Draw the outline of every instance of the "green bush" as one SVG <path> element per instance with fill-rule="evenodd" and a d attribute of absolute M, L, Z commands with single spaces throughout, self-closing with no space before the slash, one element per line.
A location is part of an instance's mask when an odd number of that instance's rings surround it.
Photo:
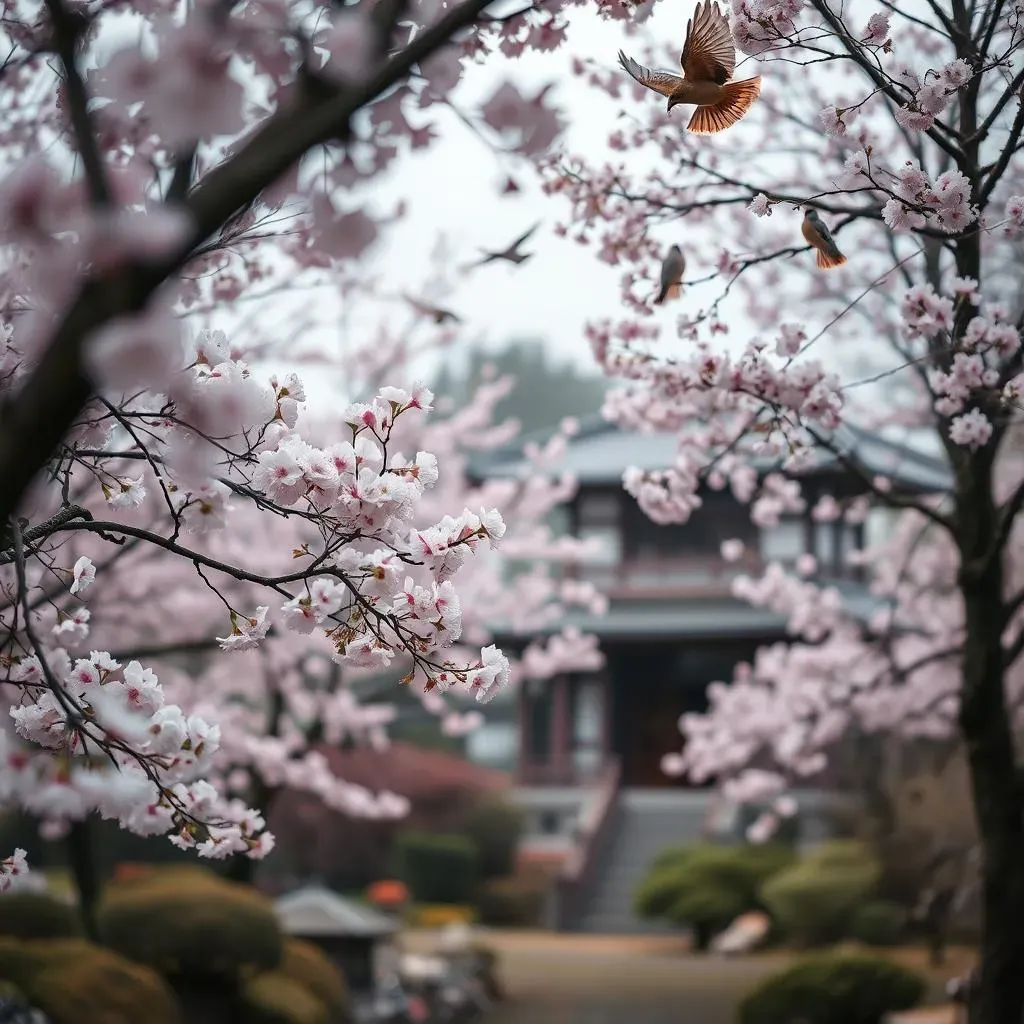
<path fill-rule="evenodd" d="M 108 950 L 79 939 L 44 940 L 27 942 L 11 938 L 0 940 L 0 979 L 16 986 L 27 1002 L 43 1011 L 54 1024 L 181 1024 L 179 1009 L 173 993 L 159 975 Z"/>
<path fill-rule="evenodd" d="M 878 1024 L 887 1013 L 913 1008 L 924 995 L 926 984 L 919 974 L 880 957 L 844 954 L 828 954 L 807 959 L 763 981 L 743 999 L 739 1009 L 739 1024 L 787 1024 L 798 1020 L 808 1024 Z"/>
<path fill-rule="evenodd" d="M 244 985 L 238 1017 L 238 1024 L 330 1024 L 331 1020 L 328 1009 L 308 988 L 278 971 L 269 971 L 255 976 Z"/>
<path fill-rule="evenodd" d="M 864 844 L 850 840 L 837 840 L 819 846 L 796 865 L 775 875 L 764 884 L 761 891 L 762 900 L 786 938 L 799 945 L 812 946 L 834 942 L 846 936 L 852 914 L 876 888 L 881 870 L 870 848 Z"/>
<path fill-rule="evenodd" d="M 16 891 L 0 895 L 0 935 L 27 940 L 66 938 L 78 938 L 83 933 L 76 908 L 67 902 L 41 892 Z"/>
<path fill-rule="evenodd" d="M 881 947 L 895 945 L 899 942 L 907 921 L 907 914 L 903 907 L 891 901 L 877 900 L 863 904 L 854 910 L 847 926 L 847 936 L 868 945 Z"/>
<path fill-rule="evenodd" d="M 97 920 L 102 942 L 131 960 L 151 966 L 166 976 L 235 976 L 240 969 L 270 970 L 281 961 L 282 938 L 272 904 L 255 890 L 241 884 L 209 879 L 185 880 L 163 878 L 146 883 L 140 880 L 112 886 L 106 891 L 98 909 Z"/>
<path fill-rule="evenodd" d="M 524 815 L 520 809 L 501 799 L 489 798 L 473 803 L 460 822 L 459 832 L 473 843 L 478 853 L 480 879 L 486 881 L 492 879 L 507 877 L 515 873 L 517 851 L 525 826 Z"/>
<path fill-rule="evenodd" d="M 481 886 L 477 904 L 478 921 L 483 925 L 497 927 L 536 927 L 540 925 L 543 914 L 545 898 L 545 887 L 536 880 L 512 877 L 488 881 Z"/>
<path fill-rule="evenodd" d="M 349 1018 L 350 1003 L 348 986 L 341 972 L 330 959 L 317 945 L 300 939 L 288 938 L 284 943 L 281 963 L 273 973 L 283 976 L 304 987 L 326 1007 L 331 1024 L 339 1024 Z"/>
<path fill-rule="evenodd" d="M 725 927 L 736 917 L 745 912 L 761 908 L 759 890 L 764 881 L 793 864 L 794 855 L 788 848 L 772 844 L 728 846 L 697 844 L 692 846 L 674 848 L 658 856 L 636 893 L 635 904 L 638 915 L 650 918 L 662 918 L 678 925 L 688 925 L 694 928 L 697 949 L 705 949 L 714 932 Z"/>
<path fill-rule="evenodd" d="M 475 901 L 478 878 L 478 853 L 473 843 L 463 836 L 408 833 L 399 840 L 397 847 L 399 875 L 406 884 L 415 902 L 469 904 Z"/>

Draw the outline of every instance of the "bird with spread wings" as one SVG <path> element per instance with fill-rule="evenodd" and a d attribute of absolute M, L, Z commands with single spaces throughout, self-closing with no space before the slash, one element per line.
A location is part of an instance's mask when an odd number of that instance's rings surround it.
<path fill-rule="evenodd" d="M 687 22 L 687 31 L 680 61 L 683 75 L 649 69 L 619 51 L 619 61 L 624 70 L 639 84 L 666 97 L 669 112 L 678 104 L 691 104 L 697 107 L 686 126 L 689 131 L 699 134 L 715 134 L 733 125 L 745 115 L 760 94 L 761 76 L 741 81 L 730 81 L 736 66 L 736 52 L 727 20 L 716 3 L 704 0 L 695 9 L 693 17 Z"/>
<path fill-rule="evenodd" d="M 521 251 L 521 246 L 525 244 L 541 225 L 539 221 L 503 250 L 494 252 L 483 250 L 483 257 L 479 260 L 462 268 L 467 271 L 497 261 L 505 261 L 518 266 L 532 257 L 533 253 Z"/>

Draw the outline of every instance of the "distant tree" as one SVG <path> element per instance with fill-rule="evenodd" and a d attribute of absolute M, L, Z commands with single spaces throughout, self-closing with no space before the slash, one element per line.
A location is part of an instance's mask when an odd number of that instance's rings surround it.
<path fill-rule="evenodd" d="M 506 347 L 494 352 L 478 345 L 470 349 L 464 369 L 454 368 L 449 364 L 444 366 L 435 383 L 436 394 L 461 406 L 486 379 L 506 375 L 514 378 L 517 384 L 495 408 L 495 422 L 510 418 L 519 420 L 524 433 L 556 426 L 566 416 L 579 417 L 592 416 L 600 411 L 609 383 L 604 377 L 582 369 L 571 361 L 552 357 L 547 343 L 542 339 L 512 340 Z"/>

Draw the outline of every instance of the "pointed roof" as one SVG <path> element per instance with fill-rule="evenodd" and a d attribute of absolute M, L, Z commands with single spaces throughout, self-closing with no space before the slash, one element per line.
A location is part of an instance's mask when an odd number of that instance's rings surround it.
<path fill-rule="evenodd" d="M 322 886 L 306 886 L 289 893 L 275 901 L 275 910 L 283 929 L 287 934 L 305 937 L 383 937 L 396 932 L 397 926 L 392 919 L 370 907 L 358 903 Z"/>
<path fill-rule="evenodd" d="M 550 466 L 551 473 L 571 473 L 582 485 L 619 484 L 626 469 L 636 467 L 644 471 L 664 469 L 674 464 L 678 451 L 678 433 L 622 429 L 596 415 L 581 423 L 579 431 L 569 440 L 563 455 Z M 918 493 L 941 493 L 952 487 L 952 475 L 945 460 L 927 454 L 914 447 L 888 439 L 852 424 L 844 423 L 833 434 L 836 446 L 866 473 L 888 477 L 896 489 Z M 554 431 L 546 431 L 531 437 L 527 436 L 474 462 L 472 472 L 480 478 L 525 477 L 533 472 L 532 464 L 522 454 L 523 444 L 530 440 L 542 444 Z M 819 447 L 804 475 L 841 468 L 840 459 L 834 454 Z M 765 471 L 778 467 L 780 463 L 765 460 L 758 468 Z"/>

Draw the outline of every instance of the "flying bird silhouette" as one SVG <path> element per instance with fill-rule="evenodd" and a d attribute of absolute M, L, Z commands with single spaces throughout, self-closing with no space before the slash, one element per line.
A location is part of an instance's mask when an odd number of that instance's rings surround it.
<path fill-rule="evenodd" d="M 450 310 L 404 293 L 402 297 L 418 315 L 431 319 L 436 325 L 443 325 L 447 323 L 457 324 L 462 322 L 462 318 Z"/>
<path fill-rule="evenodd" d="M 658 295 L 654 300 L 655 305 L 661 305 L 668 299 L 675 299 L 680 295 L 682 279 L 685 269 L 685 258 L 679 246 L 672 245 L 662 264 L 660 275 L 660 290 Z"/>
<path fill-rule="evenodd" d="M 736 65 L 735 49 L 727 20 L 716 3 L 705 0 L 698 4 L 691 19 L 687 22 L 687 32 L 680 60 L 683 76 L 668 72 L 650 70 L 619 51 L 619 61 L 624 70 L 638 83 L 668 98 L 668 111 L 678 104 L 691 104 L 697 107 L 686 126 L 689 131 L 699 134 L 714 134 L 731 126 L 745 115 L 760 93 L 761 76 L 737 82 L 730 81 Z"/>
<path fill-rule="evenodd" d="M 483 258 L 465 267 L 466 270 L 472 269 L 501 260 L 517 265 L 521 264 L 534 255 L 532 252 L 522 252 L 521 248 L 538 229 L 541 222 L 538 222 L 503 250 L 493 252 L 485 250 L 481 250 L 484 254 Z"/>
<path fill-rule="evenodd" d="M 845 264 L 847 259 L 837 246 L 829 229 L 821 219 L 816 210 L 807 208 L 801 226 L 803 237 L 817 251 L 816 264 L 819 269 L 831 269 Z"/>

